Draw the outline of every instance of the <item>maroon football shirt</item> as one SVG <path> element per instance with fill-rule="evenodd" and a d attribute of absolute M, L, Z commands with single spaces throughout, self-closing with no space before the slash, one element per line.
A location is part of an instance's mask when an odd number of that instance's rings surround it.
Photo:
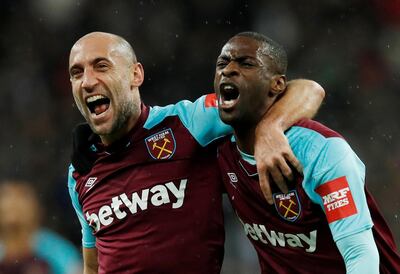
<path fill-rule="evenodd" d="M 99 273 L 169 273 L 182 274 L 194 273 L 205 274 L 220 273 L 222 263 L 224 238 L 222 203 L 222 189 L 216 156 L 216 147 L 211 145 L 204 147 L 198 143 L 177 115 L 167 115 L 163 112 L 157 122 L 150 127 L 146 127 L 145 123 L 149 115 L 149 109 L 143 106 L 141 117 L 129 136 L 106 150 L 97 145 L 98 158 L 89 174 L 82 175 L 74 171 L 73 178 L 76 183 L 75 187 L 83 215 L 93 230 L 98 251 Z"/>
<path fill-rule="evenodd" d="M 319 204 L 312 201 L 308 195 L 319 195 L 309 187 L 307 194 L 302 183 L 303 177 L 298 174 L 294 183 L 289 185 L 290 189 L 289 194 L 283 194 L 272 184 L 274 200 L 273 206 L 267 203 L 260 189 L 256 166 L 249 163 L 243 159 L 234 141 L 228 136 L 218 148 L 218 159 L 223 180 L 230 200 L 243 226 L 244 231 L 256 250 L 263 273 L 346 273 L 344 261 L 333 239 L 326 215 Z M 324 163 L 329 161 L 324 154 L 319 154 L 319 141 L 324 148 L 324 138 L 343 138 L 335 132 L 313 121 L 303 121 L 287 135 L 292 148 L 304 167 L 304 176 L 309 180 L 325 169 L 322 165 L 310 167 L 306 162 L 313 162 L 315 157 L 321 157 Z M 400 258 L 396 250 L 394 240 L 388 227 L 370 194 L 365 189 L 369 211 L 374 225 L 372 229 L 380 257 L 380 273 L 400 273 Z M 331 210 L 336 214 L 340 213 L 342 217 L 353 216 L 356 212 L 348 199 L 349 195 L 344 199 L 339 199 L 343 191 L 331 193 L 323 198 L 329 202 L 329 210 L 337 206 L 339 211 Z M 365 227 L 369 222 L 361 222 L 355 221 L 354 227 Z M 328 219 L 336 216 L 328 214 Z M 343 184 L 343 177 L 338 179 Z M 333 166 L 327 169 L 336 170 Z M 339 207 L 344 208 L 341 212 Z M 338 157 L 342 156 L 339 152 Z"/>

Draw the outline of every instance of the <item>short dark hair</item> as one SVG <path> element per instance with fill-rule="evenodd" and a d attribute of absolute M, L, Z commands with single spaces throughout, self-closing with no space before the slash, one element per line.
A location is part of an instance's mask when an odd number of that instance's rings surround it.
<path fill-rule="evenodd" d="M 275 72 L 281 74 L 285 74 L 287 69 L 287 54 L 283 46 L 278 43 L 270 38 L 262 34 L 257 32 L 248 31 L 246 32 L 240 32 L 233 37 L 247 37 L 255 40 L 263 44 L 262 49 L 263 53 L 272 59 L 275 64 L 276 70 Z"/>

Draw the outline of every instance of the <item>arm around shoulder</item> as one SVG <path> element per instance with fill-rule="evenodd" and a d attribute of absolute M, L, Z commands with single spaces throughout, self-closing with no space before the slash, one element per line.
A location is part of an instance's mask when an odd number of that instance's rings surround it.
<path fill-rule="evenodd" d="M 297 79 L 288 82 L 286 89 L 282 96 L 278 99 L 264 116 L 256 128 L 255 149 L 255 155 L 261 188 L 268 202 L 272 205 L 272 195 L 269 180 L 270 175 L 274 181 L 283 192 L 287 192 L 284 177 L 292 181 L 293 173 L 288 163 L 301 173 L 302 169 L 300 162 L 296 159 L 284 134 L 285 131 L 300 119 L 311 118 L 315 115 L 320 106 L 325 95 L 324 89 L 317 83 L 311 80 Z"/>
<path fill-rule="evenodd" d="M 282 130 L 286 130 L 299 120 L 306 118 L 313 118 L 317 112 L 325 96 L 325 91 L 317 82 L 305 79 L 296 79 L 288 82 L 285 91 L 279 100 L 275 103 L 264 117 L 265 123 L 279 126 Z"/>

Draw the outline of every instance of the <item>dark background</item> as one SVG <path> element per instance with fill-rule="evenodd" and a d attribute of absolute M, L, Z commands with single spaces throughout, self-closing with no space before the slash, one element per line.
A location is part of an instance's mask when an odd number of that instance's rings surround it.
<path fill-rule="evenodd" d="M 400 0 L 309 1 L 302 0 L 256 1 L 203 0 L 185 1 L 102 1 L 48 0 L 24 1 L 1 0 L 0 5 L 0 126 L 0 178 L 22 178 L 32 182 L 40 195 L 45 211 L 44 224 L 63 234 L 78 246 L 80 242 L 80 230 L 68 198 L 66 177 L 69 160 L 72 127 L 82 119 L 73 102 L 67 71 L 69 50 L 78 38 L 91 31 L 106 31 L 121 35 L 131 42 L 145 70 L 145 82 L 141 89 L 142 98 L 147 103 L 164 105 L 182 99 L 194 99 L 202 94 L 211 92 L 215 62 L 221 47 L 228 38 L 240 31 L 253 30 L 267 35 L 284 45 L 289 54 L 289 78 L 309 78 L 318 82 L 326 89 L 326 99 L 316 119 L 342 133 L 367 166 L 367 186 L 374 195 L 396 238 L 400 244 L 400 140 L 399 116 L 400 112 L 399 80 L 400 72 Z M 243 239 L 241 230 L 228 212 L 227 222 L 229 227 L 225 272 L 252 273 L 252 266 L 257 264 Z"/>

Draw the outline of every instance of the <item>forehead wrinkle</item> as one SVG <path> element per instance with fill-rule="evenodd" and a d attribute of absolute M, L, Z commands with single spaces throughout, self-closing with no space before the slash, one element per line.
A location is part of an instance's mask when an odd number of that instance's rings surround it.
<path fill-rule="evenodd" d="M 105 33 L 90 33 L 82 37 L 75 43 L 71 49 L 69 61 L 71 66 L 72 57 L 76 57 L 76 55 L 83 54 L 88 54 L 85 52 L 83 52 L 86 46 L 88 52 L 92 48 L 90 47 L 95 47 L 95 49 L 103 50 L 106 58 L 109 59 L 108 56 L 121 58 L 125 60 L 129 66 L 130 65 L 136 62 L 136 59 L 132 49 L 128 42 L 116 35 Z"/>

